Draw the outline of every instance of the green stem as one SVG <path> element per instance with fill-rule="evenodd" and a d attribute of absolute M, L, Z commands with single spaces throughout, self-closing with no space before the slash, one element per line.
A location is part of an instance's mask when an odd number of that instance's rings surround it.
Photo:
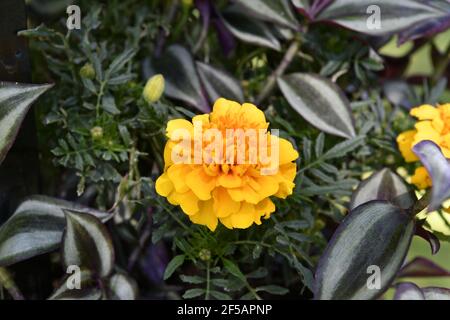
<path fill-rule="evenodd" d="M 262 300 L 262 298 L 258 295 L 256 291 L 248 282 L 249 281 L 245 281 L 246 288 L 248 289 L 250 293 L 254 296 L 256 300 Z"/>
<path fill-rule="evenodd" d="M 209 300 L 210 296 L 210 261 L 207 262 L 206 279 L 206 287 L 205 300 Z"/>
<path fill-rule="evenodd" d="M 16 285 L 11 275 L 8 270 L 2 267 L 0 267 L 0 285 L 4 287 L 10 294 L 13 298 L 15 300 L 25 300 L 24 297 Z"/>
<path fill-rule="evenodd" d="M 104 81 L 102 81 L 100 86 L 100 90 L 97 96 L 96 111 L 96 118 L 98 119 L 100 115 L 100 111 L 101 101 L 102 97 L 103 97 L 106 84 L 106 82 Z"/>

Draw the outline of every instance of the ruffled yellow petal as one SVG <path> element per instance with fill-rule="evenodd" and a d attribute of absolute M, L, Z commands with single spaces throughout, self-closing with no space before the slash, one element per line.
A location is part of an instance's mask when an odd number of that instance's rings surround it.
<path fill-rule="evenodd" d="M 249 103 L 244 103 L 241 108 L 242 118 L 248 123 L 249 123 L 253 124 L 251 128 L 267 128 L 268 125 L 265 117 L 264 112 L 259 109 L 254 105 Z"/>
<path fill-rule="evenodd" d="M 166 173 L 163 173 L 156 181 L 155 186 L 156 192 L 160 195 L 166 197 L 172 192 L 174 188 L 173 184 Z"/>
<path fill-rule="evenodd" d="M 426 140 L 430 140 L 434 142 L 439 145 L 441 141 L 441 136 L 439 132 L 435 130 L 431 123 L 431 121 L 421 121 L 417 123 L 416 122 L 415 127 L 417 131 L 416 135 L 414 137 L 413 145 L 414 145 L 421 141 Z"/>
<path fill-rule="evenodd" d="M 171 200 L 181 206 L 181 208 L 187 215 L 191 215 L 196 214 L 199 210 L 199 200 L 192 191 L 189 191 L 184 193 L 180 193 L 174 192 L 171 196 Z"/>
<path fill-rule="evenodd" d="M 164 156 L 165 170 L 170 166 L 173 164 L 172 157 L 172 153 L 175 143 L 171 141 L 168 141 L 165 146 L 164 151 Z"/>
<path fill-rule="evenodd" d="M 205 173 L 202 167 L 198 167 L 188 173 L 185 179 L 187 185 L 200 200 L 207 200 L 211 198 L 211 191 L 215 188 L 216 184 L 215 178 L 210 176 Z"/>
<path fill-rule="evenodd" d="M 196 122 L 197 121 L 201 122 L 204 125 L 208 125 L 210 123 L 209 118 L 209 114 L 205 114 L 201 115 L 197 115 L 192 118 L 192 123 Z"/>
<path fill-rule="evenodd" d="M 217 184 L 226 188 L 235 188 L 240 187 L 242 183 L 242 179 L 238 176 L 232 173 L 228 173 L 230 174 L 224 174 L 219 177 L 217 183 L 219 183 Z"/>
<path fill-rule="evenodd" d="M 174 120 L 170 120 L 167 125 L 167 130 L 166 134 L 168 138 L 174 141 L 178 141 L 186 138 L 185 136 L 189 135 L 192 139 L 193 137 L 193 124 L 190 122 L 184 119 L 176 119 Z"/>
<path fill-rule="evenodd" d="M 231 216 L 230 216 L 223 218 L 219 218 L 219 220 L 225 227 L 229 229 L 233 229 L 233 226 Z"/>
<path fill-rule="evenodd" d="M 179 164 L 176 165 L 173 165 L 168 168 L 167 173 L 169 178 L 172 182 L 174 186 L 176 191 L 179 193 L 184 193 L 190 190 L 186 182 L 186 176 L 191 172 L 190 169 L 189 165 Z"/>
<path fill-rule="evenodd" d="M 215 122 L 219 123 L 223 118 L 233 117 L 233 115 L 237 115 L 240 112 L 241 106 L 239 103 L 222 98 L 218 98 L 214 104 L 212 114 L 211 112 L 210 118 L 211 122 Z"/>
<path fill-rule="evenodd" d="M 410 114 L 420 120 L 431 120 L 435 118 L 441 116 L 439 115 L 439 111 L 438 109 L 431 105 L 423 105 L 418 107 L 411 109 Z"/>
<path fill-rule="evenodd" d="M 255 209 L 254 205 L 244 202 L 243 204 L 242 202 L 239 212 L 235 213 L 236 214 L 231 215 L 231 221 L 234 228 L 238 228 L 243 229 L 250 227 L 253 223 L 254 221 L 254 217 Z"/>
<path fill-rule="evenodd" d="M 259 225 L 260 223 L 261 225 L 261 217 L 263 217 L 267 220 L 270 216 L 270 214 L 274 212 L 276 208 L 275 207 L 274 203 L 269 199 L 271 198 L 267 198 L 259 202 L 255 207 L 255 223 Z"/>
<path fill-rule="evenodd" d="M 228 189 L 228 192 L 232 199 L 237 202 L 245 201 L 249 203 L 255 204 L 259 202 L 260 201 L 260 197 L 256 191 L 247 184 L 246 183 L 243 187 L 231 189 Z"/>
<path fill-rule="evenodd" d="M 255 190 L 259 195 L 260 199 L 266 198 L 271 196 L 277 193 L 279 188 L 279 186 L 275 177 L 271 176 L 260 176 L 255 179 L 258 184 L 261 187 L 257 190 Z"/>
<path fill-rule="evenodd" d="M 411 183 L 412 183 L 418 187 L 416 188 L 422 189 L 426 189 L 432 186 L 432 181 L 425 167 L 420 167 L 416 169 L 414 174 L 411 178 Z"/>
<path fill-rule="evenodd" d="M 412 162 L 417 161 L 419 160 L 412 150 L 412 149 L 414 138 L 417 132 L 416 130 L 410 130 L 402 133 L 398 135 L 397 139 L 397 143 L 400 151 L 406 162 Z"/>
<path fill-rule="evenodd" d="M 211 231 L 215 231 L 216 228 L 218 224 L 218 219 L 214 213 L 213 206 L 213 200 L 210 200 L 206 201 L 201 201 L 199 205 L 199 210 L 196 214 L 192 215 L 189 216 L 190 220 L 195 223 L 207 226 Z"/>
<path fill-rule="evenodd" d="M 445 122 L 439 117 L 435 117 L 431 122 L 433 129 L 434 129 L 438 132 L 442 133 L 445 129 Z"/>
<path fill-rule="evenodd" d="M 279 142 L 279 164 L 282 165 L 293 161 L 297 159 L 299 156 L 298 152 L 294 149 L 292 143 L 287 140 L 282 138 L 278 138 Z"/>
<path fill-rule="evenodd" d="M 239 211 L 241 203 L 233 200 L 228 193 L 226 189 L 222 188 L 218 188 L 213 191 L 214 207 L 214 211 L 217 217 L 224 218 Z"/>

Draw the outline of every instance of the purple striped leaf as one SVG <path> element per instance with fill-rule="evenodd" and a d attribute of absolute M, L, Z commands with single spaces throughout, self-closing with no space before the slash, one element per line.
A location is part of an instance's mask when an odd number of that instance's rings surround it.
<path fill-rule="evenodd" d="M 413 147 L 413 152 L 418 156 L 430 175 L 433 183 L 431 200 L 428 209 L 430 212 L 439 209 L 442 203 L 450 198 L 450 164 L 449 162 L 442 153 L 440 147 L 431 141 L 426 140 L 420 142 Z"/>
<path fill-rule="evenodd" d="M 399 273 L 398 277 L 404 277 L 402 278 L 409 277 L 437 277 L 450 276 L 450 272 L 447 270 L 441 267 L 432 261 L 426 258 L 422 257 L 417 257 L 411 261 L 404 266 L 402 268 Z"/>

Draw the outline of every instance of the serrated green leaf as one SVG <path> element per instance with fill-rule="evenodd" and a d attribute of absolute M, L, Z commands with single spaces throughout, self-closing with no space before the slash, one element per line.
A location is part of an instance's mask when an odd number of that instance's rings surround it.
<path fill-rule="evenodd" d="M 268 292 L 268 293 L 276 295 L 284 295 L 288 293 L 289 291 L 289 290 L 280 286 L 274 285 L 267 285 L 265 286 L 261 286 L 256 288 L 256 290 L 257 292 L 262 291 Z"/>
<path fill-rule="evenodd" d="M 186 299 L 190 299 L 198 297 L 206 293 L 204 289 L 196 288 L 194 289 L 190 289 L 186 291 L 183 295 L 183 298 Z"/>
<path fill-rule="evenodd" d="M 214 290 L 210 291 L 211 296 L 219 300 L 232 300 L 232 297 L 230 295 L 217 291 Z"/>
<path fill-rule="evenodd" d="M 169 279 L 176 270 L 184 263 L 185 259 L 185 255 L 177 255 L 169 262 L 164 273 L 164 280 L 165 280 Z"/>
<path fill-rule="evenodd" d="M 237 265 L 232 261 L 228 259 L 223 258 L 222 260 L 225 268 L 226 268 L 228 272 L 241 280 L 245 282 L 247 281 L 245 276 L 241 271 Z"/>
<path fill-rule="evenodd" d="M 184 275 L 180 275 L 180 278 L 183 282 L 191 284 L 200 284 L 205 282 L 206 280 L 203 278 L 199 276 L 192 276 Z"/>

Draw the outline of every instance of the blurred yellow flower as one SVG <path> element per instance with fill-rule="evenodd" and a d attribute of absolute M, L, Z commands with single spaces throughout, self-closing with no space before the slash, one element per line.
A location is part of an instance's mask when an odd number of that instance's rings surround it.
<path fill-rule="evenodd" d="M 148 79 L 143 91 L 143 96 L 145 100 L 149 103 L 153 103 L 159 100 L 163 94 L 165 89 L 165 80 L 163 76 L 164 75 L 158 74 Z"/>
<path fill-rule="evenodd" d="M 165 171 L 156 181 L 156 192 L 167 199 L 171 204 L 180 206 L 193 223 L 204 225 L 214 232 L 219 221 L 228 228 L 248 228 L 254 223 L 261 224 L 261 217 L 267 219 L 275 210 L 275 206 L 270 197 L 285 198 L 292 193 L 295 186 L 293 182 L 296 175 L 296 160 L 299 155 L 290 142 L 267 131 L 268 126 L 264 113 L 252 104 L 247 103 L 241 104 L 221 98 L 215 102 L 212 113 L 195 116 L 191 121 L 182 119 L 170 120 L 167 125 L 167 137 L 169 138 L 164 151 Z M 258 139 L 258 147 L 265 149 L 254 155 L 254 162 L 248 161 L 242 162 L 239 156 L 239 150 L 244 150 L 245 159 L 251 159 L 253 145 L 245 134 L 252 129 L 263 133 Z M 207 133 L 201 135 L 200 141 L 196 133 L 199 123 L 201 128 L 216 134 L 213 138 L 206 139 Z M 225 135 L 224 144 L 211 151 L 211 142 L 217 142 Z M 188 134 L 189 138 L 183 148 L 181 140 L 182 133 Z M 173 160 L 179 156 L 184 157 L 184 162 L 180 163 Z M 202 162 L 193 161 L 200 151 Z M 219 161 L 223 151 L 226 155 L 226 161 Z M 278 166 L 275 171 L 266 170 L 274 165 Z M 263 153 L 270 155 L 269 161 L 262 156 Z M 276 144 L 277 157 L 271 157 L 276 154 L 272 147 Z M 200 144 L 200 150 L 196 149 L 195 144 Z M 269 144 L 263 144 L 261 140 L 266 140 Z M 236 134 L 232 136 L 228 135 L 230 131 Z"/>
<path fill-rule="evenodd" d="M 436 106 L 424 105 L 411 109 L 410 114 L 419 120 L 415 125 L 415 129 L 406 131 L 402 133 L 397 137 L 397 141 L 399 149 L 406 162 L 414 162 L 419 160 L 412 150 L 413 146 L 421 141 L 430 140 L 436 143 L 440 148 L 445 157 L 450 159 L 450 103 Z M 419 189 L 426 189 L 432 185 L 431 179 L 424 167 L 418 167 L 412 177 L 411 182 L 416 185 Z"/>

